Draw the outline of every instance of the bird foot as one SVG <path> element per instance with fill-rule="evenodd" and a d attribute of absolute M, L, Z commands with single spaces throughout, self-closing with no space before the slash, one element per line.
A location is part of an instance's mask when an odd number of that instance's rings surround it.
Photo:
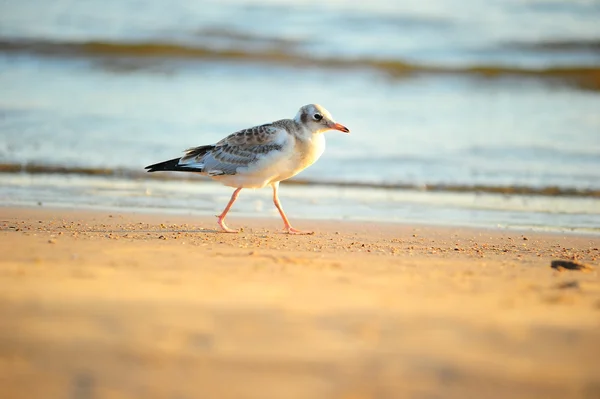
<path fill-rule="evenodd" d="M 224 219 L 223 219 L 219 217 L 218 222 L 218 223 L 221 228 L 223 233 L 238 233 L 241 231 L 239 230 L 231 229 L 225 224 Z"/>
<path fill-rule="evenodd" d="M 284 232 L 288 234 L 299 235 L 312 235 L 315 233 L 313 232 L 302 231 L 297 229 L 296 229 L 291 226 L 285 226 L 284 228 Z"/>

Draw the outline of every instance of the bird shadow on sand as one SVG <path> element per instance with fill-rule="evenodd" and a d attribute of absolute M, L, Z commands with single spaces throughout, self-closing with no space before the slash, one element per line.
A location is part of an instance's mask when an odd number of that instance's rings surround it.
<path fill-rule="evenodd" d="M 226 236 L 261 235 L 287 235 L 288 233 L 283 230 L 275 229 L 274 230 L 245 228 L 241 227 L 239 231 L 233 233 L 229 233 L 221 230 L 212 228 L 180 229 L 133 229 L 129 228 L 111 229 L 108 228 L 104 229 L 65 229 L 59 228 L 54 232 L 85 234 L 107 234 L 132 235 L 169 234 L 222 234 Z M 0 231 L 25 231 L 15 226 L 10 226 L 6 228 L 0 228 Z M 305 232 L 297 235 L 314 235 L 314 232 Z M 27 229 L 30 232 L 36 231 Z"/>
<path fill-rule="evenodd" d="M 187 233 L 192 234 L 196 233 L 213 234 L 221 234 L 225 236 L 236 236 L 255 235 L 259 236 L 270 235 L 298 235 L 311 236 L 315 234 L 315 232 L 306 232 L 299 234 L 290 234 L 282 230 L 257 230 L 240 228 L 240 231 L 230 233 L 218 229 L 202 228 L 197 229 L 172 229 L 150 230 L 131 230 L 123 229 L 119 230 L 101 229 L 78 231 L 80 233 L 90 233 L 123 234 L 133 235 L 142 234 L 170 234 Z"/>
<path fill-rule="evenodd" d="M 125 234 L 154 234 L 193 233 L 222 233 L 222 231 L 214 229 L 206 229 L 200 228 L 198 229 L 171 229 L 149 230 L 145 229 L 143 230 L 121 229 L 104 229 L 82 230 L 77 231 L 75 230 L 70 230 L 79 233 L 102 233 Z"/>

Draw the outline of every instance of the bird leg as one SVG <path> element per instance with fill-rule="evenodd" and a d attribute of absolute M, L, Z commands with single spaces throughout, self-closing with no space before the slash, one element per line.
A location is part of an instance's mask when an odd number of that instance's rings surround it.
<path fill-rule="evenodd" d="M 237 233 L 240 231 L 238 230 L 234 230 L 227 227 L 225 223 L 225 218 L 228 212 L 237 198 L 242 188 L 241 187 L 236 189 L 233 193 L 229 202 L 226 207 L 223 211 L 218 217 L 218 223 L 221 228 L 223 232 L 232 233 Z"/>
<path fill-rule="evenodd" d="M 290 223 L 285 214 L 278 197 L 278 192 L 279 182 L 272 183 L 273 191 L 273 201 L 280 214 L 282 219 L 284 223 L 284 230 L 289 234 L 315 234 L 312 232 L 306 232 L 293 228 Z"/>

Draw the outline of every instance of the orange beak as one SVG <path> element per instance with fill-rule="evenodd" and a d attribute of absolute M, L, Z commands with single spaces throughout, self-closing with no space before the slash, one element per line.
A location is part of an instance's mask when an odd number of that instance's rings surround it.
<path fill-rule="evenodd" d="M 345 133 L 349 133 L 350 132 L 349 129 L 342 125 L 338 123 L 335 123 L 330 126 L 331 130 L 332 129 L 341 131 Z"/>

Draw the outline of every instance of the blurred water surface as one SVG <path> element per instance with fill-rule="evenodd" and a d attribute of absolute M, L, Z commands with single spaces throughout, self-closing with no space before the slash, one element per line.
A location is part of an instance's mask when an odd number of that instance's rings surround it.
<path fill-rule="evenodd" d="M 90 205 L 213 212 L 230 191 L 215 186 L 176 181 L 185 190 L 159 190 L 159 182 L 137 180 L 144 165 L 175 156 L 187 147 L 214 142 L 239 128 L 293 116 L 301 105 L 318 101 L 353 132 L 349 135 L 327 132 L 328 149 L 320 161 L 297 177 L 306 182 L 330 182 L 347 187 L 299 186 L 284 191 L 294 213 L 302 216 L 547 227 L 596 230 L 600 221 L 600 1 L 498 1 L 470 0 L 333 2 L 265 0 L 204 1 L 200 0 L 149 1 L 6 1 L 0 2 L 0 162 L 6 172 L 31 163 L 43 167 L 99 169 L 107 170 L 105 178 L 56 176 L 51 179 L 11 173 L 0 174 L 0 198 L 6 204 L 35 203 L 36 195 L 49 204 L 85 203 Z M 127 187 L 116 197 L 127 198 L 126 203 L 114 201 L 94 188 L 102 178 L 115 187 Z M 256 201 L 268 203 L 268 193 L 263 193 L 237 210 L 250 214 L 263 208 Z M 66 187 L 75 180 L 82 189 L 65 196 Z M 510 195 L 516 186 L 530 197 Z M 424 193 L 419 190 L 434 186 L 440 190 Z M 158 190 L 163 200 L 149 199 Z M 331 212 L 331 203 L 344 205 Z M 119 170 L 119 180 L 108 176 Z M 564 194 L 546 199 L 548 193 Z"/>

